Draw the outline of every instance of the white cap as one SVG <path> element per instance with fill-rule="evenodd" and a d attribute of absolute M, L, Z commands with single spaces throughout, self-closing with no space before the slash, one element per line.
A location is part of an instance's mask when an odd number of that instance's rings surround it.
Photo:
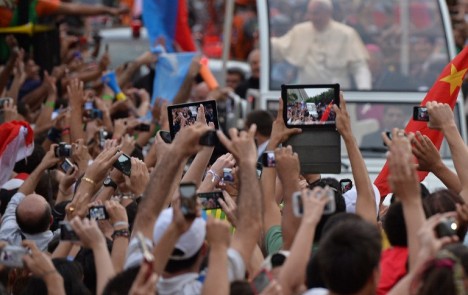
<path fill-rule="evenodd" d="M 351 213 L 355 213 L 356 209 L 356 205 L 357 193 L 356 188 L 354 185 L 353 188 L 345 193 L 344 195 L 343 193 L 343 198 L 345 199 L 346 207 L 346 212 Z M 377 212 L 379 212 L 380 198 L 380 193 L 377 187 L 373 184 L 372 184 L 374 192 L 375 202 Z"/>
<path fill-rule="evenodd" d="M 185 254 L 178 256 L 171 256 L 170 259 L 175 260 L 182 260 L 187 259 L 192 257 L 199 251 L 203 244 L 205 239 L 206 233 L 206 223 L 202 218 L 198 217 L 193 222 L 189 230 L 182 235 L 177 242 L 175 248 L 179 250 Z M 169 226 L 173 220 L 173 208 L 168 208 L 162 211 L 155 224 L 153 234 L 153 240 L 156 245 L 162 237 Z"/>

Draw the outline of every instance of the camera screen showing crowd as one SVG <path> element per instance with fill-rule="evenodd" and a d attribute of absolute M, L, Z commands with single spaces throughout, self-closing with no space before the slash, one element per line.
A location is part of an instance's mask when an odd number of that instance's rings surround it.
<path fill-rule="evenodd" d="M 203 106 L 205 115 L 205 119 L 207 124 L 213 123 L 216 129 L 219 129 L 216 101 L 205 101 L 201 103 L 193 103 L 181 104 L 168 107 L 169 125 L 170 123 L 171 135 L 173 139 L 175 136 L 182 128 L 193 125 L 197 122 L 197 116 L 201 106 Z"/>
<path fill-rule="evenodd" d="M 286 116 L 285 120 L 287 125 L 322 125 L 335 125 L 336 114 L 333 110 L 333 105 L 339 103 L 338 92 L 339 94 L 338 85 L 330 85 L 330 87 L 314 86 L 283 86 L 283 99 L 285 96 L 287 103 Z"/>

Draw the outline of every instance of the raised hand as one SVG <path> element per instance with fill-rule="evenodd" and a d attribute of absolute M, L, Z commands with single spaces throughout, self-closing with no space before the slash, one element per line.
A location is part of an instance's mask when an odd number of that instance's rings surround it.
<path fill-rule="evenodd" d="M 49 150 L 45 155 L 42 160 L 40 164 L 42 169 L 46 170 L 54 167 L 61 161 L 61 158 L 56 157 L 55 152 L 55 148 L 59 146 L 56 144 L 52 144 L 49 149 Z"/>
<path fill-rule="evenodd" d="M 412 139 L 411 142 L 413 144 L 412 151 L 416 157 L 418 161 L 418 170 L 423 171 L 433 171 L 442 164 L 442 160 L 439 152 L 430 139 L 425 135 L 423 136 L 419 131 L 416 134 L 412 134 L 410 138 Z"/>
<path fill-rule="evenodd" d="M 75 217 L 69 222 L 75 232 L 79 238 L 83 247 L 87 248 L 94 249 L 101 246 L 106 243 L 105 238 L 103 234 L 100 230 L 96 221 L 85 218 L 82 221 L 79 217 Z"/>
<path fill-rule="evenodd" d="M 230 228 L 228 223 L 224 221 L 211 217 L 213 216 L 209 216 L 206 225 L 206 238 L 210 246 L 223 246 L 227 249 L 230 244 Z"/>
<path fill-rule="evenodd" d="M 254 123 L 248 131 L 243 131 L 239 132 L 236 128 L 232 128 L 228 131 L 231 139 L 228 139 L 221 131 L 217 131 L 218 136 L 221 142 L 230 152 L 234 157 L 239 164 L 243 163 L 255 166 L 257 162 L 257 150 L 254 139 L 257 127 Z"/>
<path fill-rule="evenodd" d="M 292 146 L 288 146 L 285 148 L 279 148 L 275 150 L 275 154 L 276 168 L 278 176 L 282 182 L 287 182 L 292 180 L 297 181 L 299 180 L 300 170 L 300 166 L 299 159 L 297 153 L 293 153 Z"/>
<path fill-rule="evenodd" d="M 343 92 L 340 92 L 340 107 L 339 107 L 335 104 L 334 106 L 333 104 L 333 109 L 336 114 L 336 126 L 339 133 L 345 138 L 351 136 L 352 136 L 350 117 L 346 107 L 346 103 L 343 96 Z"/>
<path fill-rule="evenodd" d="M 144 191 L 148 183 L 149 179 L 149 173 L 147 167 L 144 162 L 136 158 L 132 157 L 131 159 L 132 171 L 130 177 L 125 176 L 125 182 L 128 188 L 137 196 L 141 195 Z"/>
<path fill-rule="evenodd" d="M 67 91 L 70 103 L 73 107 L 81 108 L 85 101 L 84 89 L 84 85 L 82 81 L 78 80 L 79 79 L 75 78 L 70 81 L 70 82 L 67 87 Z"/>
<path fill-rule="evenodd" d="M 41 252 L 34 241 L 27 240 L 23 240 L 22 245 L 30 250 L 30 254 L 23 257 L 24 262 L 29 271 L 34 275 L 43 279 L 47 276 L 54 274 L 58 274 L 56 269 L 50 257 L 45 253 Z"/>
<path fill-rule="evenodd" d="M 200 139 L 207 131 L 211 129 L 209 126 L 198 123 L 193 125 L 185 128 L 178 132 L 173 141 L 171 145 L 170 145 L 172 149 L 176 149 L 184 156 L 190 156 L 197 153 L 202 147 L 199 143 Z"/>
<path fill-rule="evenodd" d="M 299 128 L 287 128 L 284 122 L 283 116 L 283 112 L 284 104 L 283 100 L 280 97 L 279 102 L 279 107 L 277 117 L 273 123 L 272 128 L 272 132 L 270 137 L 270 141 L 271 145 L 269 144 L 270 147 L 275 148 L 280 144 L 288 140 L 290 136 L 301 133 L 303 131 Z"/>
<path fill-rule="evenodd" d="M 390 140 L 384 132 L 382 136 L 389 149 L 388 158 L 387 156 L 390 174 L 388 178 L 388 181 L 393 192 L 403 201 L 413 198 L 420 198 L 420 188 L 419 181 L 414 163 L 410 141 L 404 134 L 403 130 L 394 129 L 392 132 L 392 140 Z"/>
<path fill-rule="evenodd" d="M 127 223 L 127 226 L 120 225 L 119 227 L 114 226 L 115 231 L 116 230 L 121 229 L 123 228 L 128 229 L 128 218 L 125 207 L 124 207 L 119 203 L 115 201 L 111 200 L 109 200 L 105 202 L 105 207 L 108 214 L 111 222 L 112 224 L 116 224 L 118 222 L 123 222 Z"/>
<path fill-rule="evenodd" d="M 218 201 L 228 220 L 234 228 L 235 226 L 236 228 L 237 220 L 237 205 L 236 203 L 229 194 L 228 192 L 224 191 L 222 191 L 224 199 L 218 199 Z"/>
<path fill-rule="evenodd" d="M 328 197 L 326 196 L 328 187 L 324 188 L 316 187 L 312 190 L 307 189 L 302 191 L 301 195 L 302 201 L 304 207 L 303 220 L 302 222 L 306 222 L 308 224 L 317 225 L 321 218 L 323 213 L 324 208 L 328 201 Z"/>
<path fill-rule="evenodd" d="M 152 272 L 152 268 L 147 263 L 143 263 L 141 266 L 137 276 L 135 279 L 129 292 L 129 295 L 138 295 L 155 294 L 157 293 L 156 284 L 159 278 L 156 273 Z M 147 276 L 149 272 L 149 277 Z"/>
<path fill-rule="evenodd" d="M 106 150 L 99 154 L 92 164 L 87 168 L 85 173 L 85 177 L 92 180 L 97 184 L 104 180 L 104 179 L 114 163 L 122 154 L 122 152 L 118 151 L 118 148 L 111 148 L 113 149 Z"/>
<path fill-rule="evenodd" d="M 428 126 L 432 129 L 443 130 L 447 128 L 452 126 L 456 126 L 454 119 L 453 111 L 448 104 L 446 104 L 435 102 L 428 102 L 426 105 L 429 115 L 429 122 Z"/>

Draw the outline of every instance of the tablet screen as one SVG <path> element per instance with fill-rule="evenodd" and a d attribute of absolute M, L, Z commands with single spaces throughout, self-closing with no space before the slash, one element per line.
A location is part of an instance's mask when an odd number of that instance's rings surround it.
<path fill-rule="evenodd" d="M 216 129 L 219 129 L 219 126 L 217 112 L 216 103 L 213 99 L 212 101 L 207 101 L 195 103 L 191 103 L 175 105 L 168 107 L 168 114 L 170 127 L 170 131 L 172 139 L 174 139 L 175 135 L 179 132 L 181 128 L 193 125 L 196 123 L 197 116 L 199 107 L 202 103 L 205 109 L 205 117 L 207 124 L 214 123 Z"/>
<path fill-rule="evenodd" d="M 332 108 L 333 104 L 339 105 L 339 87 L 336 83 L 332 85 L 283 85 L 282 94 L 285 105 L 284 119 L 287 126 L 311 126 L 331 127 L 335 126 L 336 115 Z"/>

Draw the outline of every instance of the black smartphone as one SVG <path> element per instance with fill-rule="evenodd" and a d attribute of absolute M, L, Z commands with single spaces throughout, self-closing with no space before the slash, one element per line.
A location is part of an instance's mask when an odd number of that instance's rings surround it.
<path fill-rule="evenodd" d="M 78 237 L 69 223 L 65 221 L 63 221 L 59 223 L 60 227 L 60 240 L 69 241 L 79 241 L 79 237 Z"/>
<path fill-rule="evenodd" d="M 90 109 L 89 115 L 89 119 L 103 119 L 103 112 L 101 110 L 97 109 L 92 109 L 91 111 Z"/>
<path fill-rule="evenodd" d="M 340 186 L 342 194 L 343 194 L 352 189 L 353 187 L 353 183 L 351 179 L 343 179 L 341 180 L 340 181 Z"/>
<path fill-rule="evenodd" d="M 208 130 L 200 139 L 199 144 L 203 146 L 211 146 L 209 147 L 215 146 L 218 142 L 218 138 L 217 134 L 215 130 Z"/>
<path fill-rule="evenodd" d="M 413 109 L 413 120 L 416 121 L 421 121 L 428 122 L 429 120 L 429 116 L 428 111 L 426 107 L 415 106 Z"/>
<path fill-rule="evenodd" d="M 70 157 L 72 153 L 72 149 L 71 145 L 63 142 L 62 142 L 55 148 L 54 152 L 56 157 Z"/>
<path fill-rule="evenodd" d="M 162 138 L 165 143 L 170 144 L 172 142 L 172 138 L 171 137 L 170 132 L 161 130 L 160 133 L 161 138 Z"/>
<path fill-rule="evenodd" d="M 195 183 L 181 183 L 179 187 L 180 199 L 180 205 L 181 211 L 184 216 L 188 218 L 195 218 L 197 213 L 197 202 L 196 187 Z"/>
<path fill-rule="evenodd" d="M 131 172 L 131 161 L 130 157 L 125 154 L 123 154 L 114 162 L 113 166 L 124 174 L 128 176 L 130 176 Z"/>
<path fill-rule="evenodd" d="M 24 265 L 23 261 L 23 257 L 29 253 L 29 251 L 27 248 L 20 246 L 11 245 L 7 245 L 1 249 L 0 252 L 0 264 L 8 267 L 17 268 L 22 268 Z"/>
<path fill-rule="evenodd" d="M 455 236 L 458 228 L 458 225 L 455 218 L 453 217 L 449 217 L 451 218 L 446 218 L 441 220 L 439 224 L 436 226 L 435 230 L 438 237 L 439 238 L 445 237 L 448 236 Z"/>
<path fill-rule="evenodd" d="M 261 158 L 261 162 L 264 168 L 265 167 L 269 167 L 267 168 L 275 167 L 276 165 L 275 160 L 275 156 L 274 151 L 266 151 L 262 154 Z"/>
<path fill-rule="evenodd" d="M 89 208 L 89 217 L 90 219 L 99 220 L 105 220 L 109 218 L 108 214 L 106 210 L 105 206 L 96 206 Z"/>
<path fill-rule="evenodd" d="M 73 163 L 68 159 L 66 157 L 65 160 L 60 164 L 60 168 L 66 175 L 70 169 L 74 169 Z"/>
<path fill-rule="evenodd" d="M 148 132 L 150 131 L 150 125 L 148 124 L 142 123 L 140 124 L 134 128 L 135 131 Z"/>
<path fill-rule="evenodd" d="M 272 274 L 267 270 L 266 269 L 262 269 L 253 279 L 251 283 L 252 291 L 253 289 L 254 294 L 259 294 L 269 285 L 273 278 Z"/>
<path fill-rule="evenodd" d="M 214 192 L 201 193 L 197 194 L 197 196 L 201 203 L 203 211 L 204 210 L 220 209 L 221 207 L 218 201 L 220 199 L 224 200 L 224 195 L 223 197 L 222 191 L 212 191 Z"/>

